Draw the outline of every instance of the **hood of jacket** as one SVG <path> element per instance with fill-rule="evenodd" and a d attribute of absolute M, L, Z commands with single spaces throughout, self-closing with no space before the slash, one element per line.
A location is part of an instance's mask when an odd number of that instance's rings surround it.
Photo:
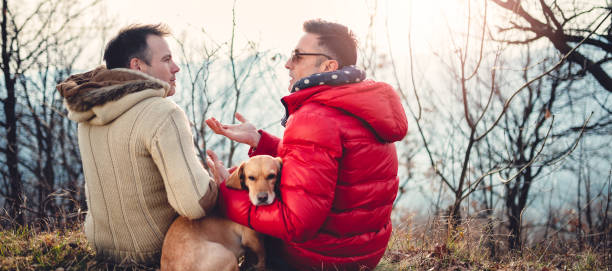
<path fill-rule="evenodd" d="M 56 88 L 64 99 L 64 103 L 68 111 L 68 118 L 77 122 L 85 122 L 94 125 L 105 125 L 120 116 L 136 104 L 145 99 L 152 97 L 166 97 L 170 89 L 169 84 L 139 71 L 123 68 L 112 69 L 108 70 L 103 65 L 93 70 L 79 74 L 72 75 L 64 81 L 58 84 Z"/>
<path fill-rule="evenodd" d="M 370 80 L 366 80 L 362 82 L 335 86 L 323 85 L 300 90 L 282 98 L 282 102 L 286 107 L 287 113 L 290 115 L 297 110 L 304 104 L 313 102 L 336 108 L 346 112 L 360 119 L 372 128 L 373 132 L 384 142 L 393 142 L 401 140 L 406 134 L 408 125 L 406 115 L 400 99 L 395 90 L 388 84 L 381 82 L 377 82 Z"/>

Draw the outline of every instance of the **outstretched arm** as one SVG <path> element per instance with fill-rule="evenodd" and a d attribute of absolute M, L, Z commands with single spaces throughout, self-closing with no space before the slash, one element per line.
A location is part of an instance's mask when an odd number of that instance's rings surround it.
<path fill-rule="evenodd" d="M 342 146 L 340 132 L 335 122 L 318 114 L 302 114 L 294 116 L 293 125 L 288 125 L 283 138 L 282 146 L 277 155 L 283 159 L 282 175 L 279 186 L 280 196 L 273 204 L 262 206 L 252 206 L 246 191 L 229 189 L 224 184 L 220 184 L 220 205 L 225 215 L 232 220 L 241 224 L 251 227 L 257 231 L 282 239 L 300 242 L 308 240 L 317 234 L 329 213 L 334 199 L 334 193 L 338 176 L 338 162 L 342 154 Z M 263 149 L 266 140 L 263 135 L 260 144 Z"/>
<path fill-rule="evenodd" d="M 234 141 L 246 144 L 254 148 L 256 148 L 260 140 L 261 136 L 258 132 L 257 128 L 247 120 L 240 114 L 236 112 L 235 116 L 237 120 L 241 122 L 240 124 L 223 124 L 221 123 L 213 117 L 206 120 L 207 125 L 211 128 L 212 131 L 216 133 L 224 136 Z"/>

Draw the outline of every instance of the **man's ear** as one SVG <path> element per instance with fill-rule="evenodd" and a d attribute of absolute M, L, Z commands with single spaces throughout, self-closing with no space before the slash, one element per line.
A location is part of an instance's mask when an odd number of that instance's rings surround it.
<path fill-rule="evenodd" d="M 244 166 L 245 162 L 243 162 L 238 169 L 237 169 L 231 174 L 226 182 L 226 186 L 231 188 L 238 189 L 243 189 L 242 185 L 244 177 Z"/>
<path fill-rule="evenodd" d="M 129 68 L 135 70 L 142 71 L 141 64 L 139 59 L 135 57 L 133 57 L 132 59 L 131 57 L 129 64 Z"/>
<path fill-rule="evenodd" d="M 329 60 L 327 60 L 321 64 L 321 72 L 330 72 L 338 70 L 339 66 L 338 61 L 333 59 Z"/>

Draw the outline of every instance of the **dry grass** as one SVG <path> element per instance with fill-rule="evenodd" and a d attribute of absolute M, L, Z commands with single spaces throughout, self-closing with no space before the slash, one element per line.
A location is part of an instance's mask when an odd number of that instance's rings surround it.
<path fill-rule="evenodd" d="M 116 265 L 96 258 L 95 252 L 88 246 L 83 232 L 79 229 L 71 229 L 48 231 L 40 231 L 25 227 L 18 227 L 18 228 L 0 231 L 0 270 L 112 270 L 155 270 L 155 268 L 149 268 L 132 264 Z"/>
<path fill-rule="evenodd" d="M 408 218 L 401 224 L 396 226 L 385 255 L 376 270 L 536 270 L 540 271 L 557 270 L 610 270 L 612 262 L 609 253 L 611 248 L 606 248 L 595 251 L 590 248 L 584 248 L 579 251 L 572 249 L 572 245 L 559 240 L 545 240 L 538 245 L 527 247 L 520 251 L 509 251 L 505 248 L 507 235 L 492 232 L 491 228 L 500 228 L 495 223 L 484 219 L 469 219 L 465 221 L 454 230 L 450 230 L 443 218 L 437 220 L 420 223 L 414 223 Z"/>
<path fill-rule="evenodd" d="M 465 222 L 453 231 L 449 231 L 443 220 L 429 221 L 416 223 L 407 218 L 403 223 L 396 225 L 386 253 L 376 270 L 536 270 L 540 271 L 557 270 L 610 270 L 610 256 L 603 251 L 597 251 L 587 248 L 579 252 L 553 243 L 525 248 L 521 253 L 515 252 L 511 253 L 504 250 L 505 236 L 493 234 L 486 230 L 487 223 L 480 220 L 473 220 Z M 158 267 L 147 267 L 135 265 L 117 265 L 97 259 L 95 253 L 88 245 L 80 228 L 46 231 L 36 230 L 29 228 L 20 227 L 0 231 L 0 270 L 154 270 Z"/>

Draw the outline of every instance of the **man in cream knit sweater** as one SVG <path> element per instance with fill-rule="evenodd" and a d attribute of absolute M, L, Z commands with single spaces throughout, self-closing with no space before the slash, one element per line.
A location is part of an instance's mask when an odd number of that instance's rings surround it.
<path fill-rule="evenodd" d="M 180 69 L 173 61 L 170 50 L 164 38 L 169 32 L 161 25 L 135 25 L 121 30 L 117 36 L 108 43 L 104 55 L 106 65 L 85 73 L 73 75 L 57 86 L 68 110 L 68 117 L 78 123 L 78 141 L 83 165 L 88 211 L 84 227 L 87 240 L 100 256 L 111 259 L 118 263 L 133 262 L 150 266 L 158 263 L 164 237 L 170 225 L 179 214 L 192 219 L 204 217 L 216 204 L 218 186 L 209 176 L 196 155 L 189 123 L 184 111 L 166 97 L 175 94 L 175 75 Z"/>

